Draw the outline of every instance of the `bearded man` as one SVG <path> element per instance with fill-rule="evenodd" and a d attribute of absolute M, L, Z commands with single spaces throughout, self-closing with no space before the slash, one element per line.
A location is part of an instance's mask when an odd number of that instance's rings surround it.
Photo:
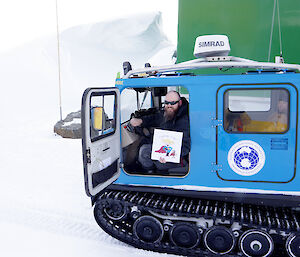
<path fill-rule="evenodd" d="M 175 131 L 179 132 L 183 132 L 183 135 L 180 158 L 181 162 L 179 163 L 167 163 L 165 159 L 161 158 L 157 161 L 151 159 L 152 144 L 145 144 L 140 147 L 138 159 L 142 166 L 151 173 L 156 169 L 161 170 L 167 170 L 171 168 L 181 167 L 183 166 L 183 162 L 189 154 L 190 150 L 190 131 L 189 124 L 188 107 L 188 103 L 185 98 L 181 98 L 178 92 L 174 91 L 169 91 L 165 97 L 164 108 L 161 112 L 139 118 L 132 118 L 129 123 L 134 127 L 140 126 L 143 128 L 148 128 L 152 127 L 167 130 Z"/>

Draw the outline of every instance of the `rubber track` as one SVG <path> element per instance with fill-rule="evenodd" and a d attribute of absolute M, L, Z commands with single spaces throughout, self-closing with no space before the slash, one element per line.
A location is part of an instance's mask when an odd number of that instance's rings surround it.
<path fill-rule="evenodd" d="M 134 220 L 129 214 L 132 207 L 137 205 L 142 215 L 148 215 L 152 212 L 171 217 L 174 216 L 199 218 L 200 217 L 207 219 L 214 220 L 218 219 L 232 223 L 237 222 L 246 230 L 254 228 L 261 229 L 268 231 L 276 231 L 278 235 L 285 233 L 295 232 L 300 231 L 299 224 L 300 223 L 299 214 L 288 208 L 279 208 L 239 204 L 218 201 L 204 200 L 193 198 L 178 197 L 152 193 L 133 192 L 125 191 L 110 190 L 102 193 L 96 203 L 94 211 L 96 221 L 103 230 L 117 239 L 135 247 L 151 251 L 181 255 L 188 256 L 212 256 L 204 247 L 200 242 L 200 248 L 188 249 L 174 246 L 166 236 L 163 238 L 162 242 L 153 244 L 151 243 L 145 243 L 135 237 L 132 233 L 132 227 Z M 123 204 L 129 213 L 126 218 L 120 221 L 111 220 L 104 212 L 104 208 L 112 201 L 117 201 Z M 287 256 L 284 247 L 284 241 L 286 237 L 277 236 L 274 251 L 272 256 Z M 234 252 L 230 255 L 221 255 L 224 256 L 240 256 L 239 252 Z"/>

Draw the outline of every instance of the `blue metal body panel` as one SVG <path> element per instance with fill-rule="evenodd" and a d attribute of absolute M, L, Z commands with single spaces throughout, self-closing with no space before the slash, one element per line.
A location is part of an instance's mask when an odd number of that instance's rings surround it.
<path fill-rule="evenodd" d="M 297 134 L 299 130 L 298 114 L 299 116 L 298 91 L 300 84 L 300 74 L 290 73 L 283 74 L 267 73 L 256 74 L 238 75 L 181 76 L 121 79 L 116 81 L 116 85 L 121 91 L 129 87 L 184 86 L 189 92 L 189 107 L 191 140 L 190 167 L 188 175 L 182 178 L 163 177 L 128 175 L 122 169 L 121 174 L 116 183 L 131 185 L 146 185 L 166 187 L 187 186 L 201 186 L 210 188 L 229 189 L 234 188 L 240 190 L 246 189 L 259 190 L 268 190 L 280 192 L 299 192 L 300 186 L 299 155 L 298 140 Z M 289 128 L 287 132 L 282 134 L 236 134 L 226 132 L 222 126 L 213 127 L 213 119 L 217 118 L 223 121 L 223 96 L 225 91 L 230 88 L 284 88 L 288 90 L 290 95 L 290 113 Z M 266 157 L 266 161 L 262 170 L 255 175 L 246 177 L 234 173 L 228 165 L 227 157 L 230 146 L 241 140 L 252 140 L 259 144 L 264 150 Z M 286 149 L 271 149 L 271 142 L 278 139 L 288 141 Z M 215 172 L 213 163 L 223 166 L 220 171 Z"/>

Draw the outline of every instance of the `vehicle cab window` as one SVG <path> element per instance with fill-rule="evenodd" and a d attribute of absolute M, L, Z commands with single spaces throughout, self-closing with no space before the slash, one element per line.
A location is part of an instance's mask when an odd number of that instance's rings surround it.
<path fill-rule="evenodd" d="M 90 99 L 91 103 L 90 114 L 91 123 L 90 121 L 91 139 L 93 141 L 95 141 L 106 136 L 114 133 L 116 128 L 115 123 L 115 118 L 116 98 L 115 94 L 111 93 L 105 94 L 93 94 Z"/>
<path fill-rule="evenodd" d="M 169 87 L 137 88 L 127 88 L 122 91 L 121 96 L 121 139 L 124 169 L 126 173 L 134 175 L 161 176 L 182 177 L 188 174 L 189 168 L 189 152 L 185 153 L 185 149 L 190 149 L 190 141 L 188 110 L 188 90 L 181 93 L 181 89 L 174 86 Z M 152 154 L 150 159 L 156 164 L 152 168 L 146 169 L 142 162 L 140 157 L 143 156 L 141 148 L 147 146 L 151 147 Z M 166 104 L 170 108 L 178 108 L 174 114 L 174 127 L 170 127 L 166 124 L 170 123 L 164 115 L 166 108 Z M 179 92 L 180 102 L 179 106 L 178 101 L 166 101 L 166 95 L 171 91 Z M 181 146 L 176 148 L 177 143 L 177 139 L 173 141 L 170 138 L 172 132 L 183 133 L 182 138 L 180 142 Z M 153 157 L 153 152 L 158 153 L 164 158 L 168 158 L 167 162 L 160 165 L 158 160 Z M 156 130 L 162 130 L 171 131 L 165 139 L 163 135 L 158 136 L 159 140 L 154 140 L 154 133 L 165 133 Z M 142 124 L 137 126 L 130 125 L 130 118 L 140 119 L 143 120 Z M 186 123 L 183 127 L 188 128 L 183 131 L 181 124 L 186 116 Z M 173 149 L 169 151 L 163 152 L 164 149 Z M 172 157 L 175 160 L 168 160 Z M 157 146 L 158 142 L 162 144 Z"/>
<path fill-rule="evenodd" d="M 130 119 L 130 115 L 139 109 L 147 109 L 151 107 L 152 106 L 151 95 L 148 90 L 139 90 L 129 89 L 125 89 L 121 94 L 121 123 L 123 123 L 129 120 Z"/>
<path fill-rule="evenodd" d="M 224 129 L 229 133 L 284 133 L 288 130 L 289 124 L 289 105 L 290 107 L 289 98 L 290 98 L 288 90 L 277 88 L 271 89 L 231 89 L 226 91 L 224 95 Z"/>

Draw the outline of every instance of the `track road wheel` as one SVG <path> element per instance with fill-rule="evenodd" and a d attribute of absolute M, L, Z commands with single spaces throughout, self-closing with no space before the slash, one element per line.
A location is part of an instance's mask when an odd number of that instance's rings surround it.
<path fill-rule="evenodd" d="M 215 254 L 223 255 L 228 253 L 231 252 L 235 245 L 235 238 L 231 231 L 225 227 L 219 226 L 214 226 L 207 231 L 204 236 L 204 243 L 207 249 L 211 252 Z"/>
<path fill-rule="evenodd" d="M 122 203 L 118 201 L 110 201 L 112 202 L 108 202 L 104 208 L 104 213 L 112 220 L 120 220 L 125 217 L 127 213 L 126 209 Z"/>
<path fill-rule="evenodd" d="M 133 232 L 136 237 L 145 242 L 150 243 L 156 243 L 160 241 L 162 239 L 163 235 L 163 227 L 159 220 L 151 216 L 142 216 L 135 221 L 133 227 Z"/>
<path fill-rule="evenodd" d="M 193 225 L 188 223 L 179 223 L 175 224 L 170 232 L 170 238 L 174 245 L 181 247 L 188 248 L 193 248 L 198 245 L 200 238 L 200 234 L 196 226 Z"/>
<path fill-rule="evenodd" d="M 300 257 L 300 234 L 291 234 L 288 238 L 286 242 L 286 248 L 287 252 L 290 257 Z"/>
<path fill-rule="evenodd" d="M 263 231 L 255 229 L 251 229 L 253 230 L 249 230 L 242 234 L 239 241 L 239 246 L 241 251 L 245 256 L 250 257 L 266 257 L 271 255 L 273 251 L 274 247 L 274 245 L 273 240 L 269 234 Z"/>

